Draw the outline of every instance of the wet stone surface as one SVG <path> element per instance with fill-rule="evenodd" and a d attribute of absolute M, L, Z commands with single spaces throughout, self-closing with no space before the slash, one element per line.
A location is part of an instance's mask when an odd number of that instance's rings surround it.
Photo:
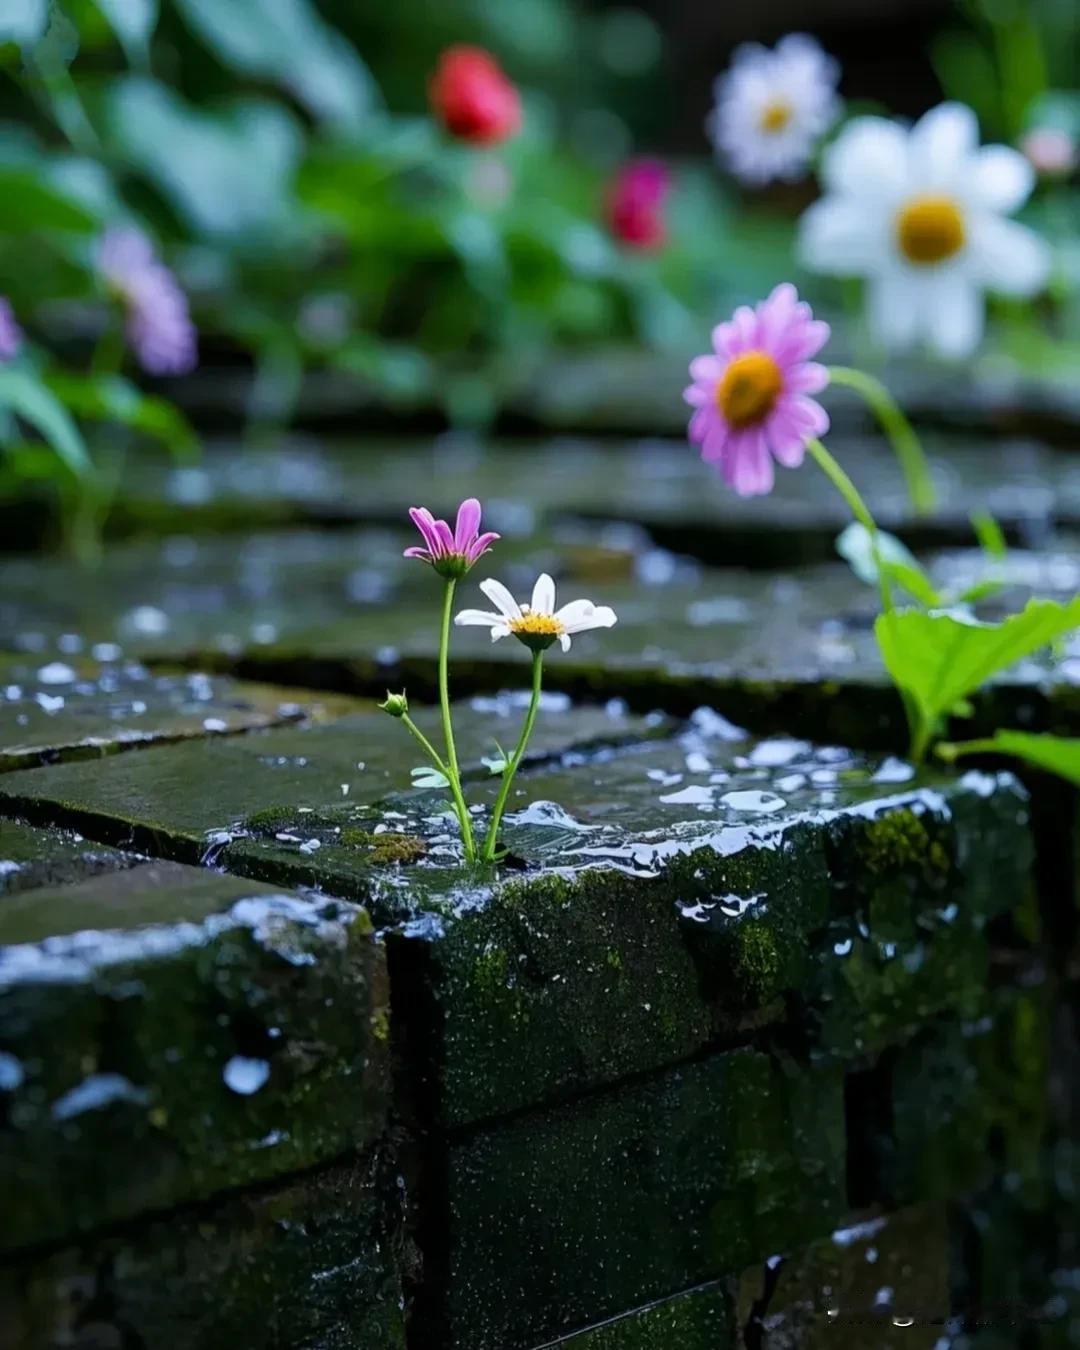
<path fill-rule="evenodd" d="M 679 1350 L 735 1350 L 739 1343 L 734 1322 L 731 1295 L 726 1283 L 707 1285 L 660 1301 L 650 1306 L 604 1321 L 601 1325 L 586 1329 L 542 1346 L 539 1350 L 576 1350 L 667 1350 L 677 1346 Z"/>
<path fill-rule="evenodd" d="M 797 1350 L 835 1342 L 855 1350 L 901 1350 L 934 1346 L 951 1312 L 949 1221 L 944 1204 L 906 1209 L 893 1214 L 859 1216 L 798 1252 L 774 1255 L 761 1267 L 748 1270 L 738 1284 L 738 1323 L 744 1329 L 745 1343 L 767 1346 L 771 1350 Z"/>
<path fill-rule="evenodd" d="M 447 435 L 408 442 L 364 442 L 364 474 L 356 473 L 358 445 L 350 442 L 287 442 L 259 452 L 230 443 L 209 448 L 199 466 L 176 468 L 145 460 L 126 481 L 122 514 L 166 523 L 174 530 L 215 525 L 222 514 L 263 523 L 305 518 L 318 522 L 399 524 L 417 501 L 417 483 L 426 484 L 425 503 L 439 515 L 452 515 L 461 499 L 456 484 L 465 483 L 484 502 L 492 527 L 508 538 L 550 528 L 570 518 L 643 524 L 670 547 L 728 565 L 775 566 L 831 558 L 832 539 L 848 518 L 828 480 L 815 469 L 779 474 L 773 494 L 749 501 L 736 498 L 684 440 L 645 439 L 624 444 L 568 437 L 546 442 L 481 442 Z M 970 512 L 989 509 L 1014 541 L 1041 542 L 1051 527 L 1080 525 L 1080 473 L 1071 459 L 1031 442 L 928 437 L 926 447 L 933 461 L 939 507 L 923 520 L 912 516 L 901 472 L 885 440 L 831 436 L 830 445 L 866 498 L 880 524 L 924 546 L 963 544 L 971 539 Z"/>
<path fill-rule="evenodd" d="M 372 1139 L 381 1129 L 385 1102 L 386 979 L 366 914 L 354 906 L 287 895 L 245 880 L 167 863 L 143 863 L 123 871 L 7 896 L 0 907 L 0 1166 L 7 1183 L 1 1249 L 62 1240 L 116 1221 L 312 1165 Z M 89 1166 L 90 1159 L 123 1158 L 123 1166 Z"/>
<path fill-rule="evenodd" d="M 59 761 L 90 759 L 163 742 L 249 731 L 300 720 L 319 719 L 348 708 L 348 698 L 248 685 L 223 677 L 197 673 L 168 675 L 154 674 L 132 661 L 108 665 L 80 660 L 73 664 L 55 659 L 34 665 L 22 658 L 10 658 L 0 664 L 0 771 Z"/>
<path fill-rule="evenodd" d="M 135 1224 L 124 1231 L 57 1251 L 42 1259 L 0 1266 L 0 1324 L 6 1350 L 52 1350 L 56 1347 L 151 1346 L 171 1350 L 199 1350 L 231 1344 L 254 1350 L 330 1345 L 377 1350 L 405 1350 L 400 1261 L 408 1245 L 393 1198 L 394 1183 L 385 1158 L 377 1152 L 281 1184 Z"/>
<path fill-rule="evenodd" d="M 71 830 L 33 828 L 16 821 L 0 820 L 0 904 L 4 903 L 2 898 L 24 890 L 58 886 L 134 866 L 141 860 L 137 855 L 122 852 L 89 840 Z"/>

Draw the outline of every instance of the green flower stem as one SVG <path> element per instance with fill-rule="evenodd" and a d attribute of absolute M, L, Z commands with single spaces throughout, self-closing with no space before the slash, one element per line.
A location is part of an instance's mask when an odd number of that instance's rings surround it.
<path fill-rule="evenodd" d="M 881 381 L 857 369 L 831 365 L 828 369 L 831 383 L 849 388 L 861 395 L 874 414 L 893 447 L 904 475 L 910 500 L 915 511 L 920 515 L 932 512 L 936 506 L 936 495 L 928 462 L 920 441 L 911 424 L 890 392 Z"/>
<path fill-rule="evenodd" d="M 841 494 L 855 518 L 869 534 L 877 571 L 883 611 L 889 613 L 893 608 L 891 589 L 880 552 L 878 527 L 863 499 L 852 481 L 837 461 L 819 440 L 811 438 L 807 443 L 808 450 L 819 466 Z"/>
<path fill-rule="evenodd" d="M 447 765 L 426 736 L 419 729 L 407 713 L 401 715 L 400 719 L 407 730 L 419 744 L 435 768 L 449 780 L 450 776 Z"/>
<path fill-rule="evenodd" d="M 483 852 L 482 861 L 493 862 L 497 845 L 499 827 L 514 777 L 527 747 L 537 716 L 541 690 L 543 653 L 537 650 L 533 655 L 531 699 L 519 740 L 509 763 L 504 771 L 502 784 L 495 805 Z"/>
<path fill-rule="evenodd" d="M 453 603 L 457 580 L 451 577 L 446 579 L 440 639 L 439 664 L 439 686 L 443 733 L 446 750 L 446 763 L 443 771 L 448 780 L 460 826 L 465 857 L 468 862 L 474 861 L 476 852 L 471 820 L 461 787 L 458 763 L 452 728 L 450 709 L 448 675 L 449 642 Z"/>

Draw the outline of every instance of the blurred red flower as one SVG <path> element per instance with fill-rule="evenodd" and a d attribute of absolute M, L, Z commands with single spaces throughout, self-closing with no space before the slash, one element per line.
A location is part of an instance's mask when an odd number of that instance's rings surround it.
<path fill-rule="evenodd" d="M 455 45 L 445 50 L 429 83 L 429 96 L 434 114 L 450 134 L 474 144 L 489 145 L 503 141 L 517 132 L 521 124 L 521 106 L 518 91 L 492 56 L 482 48 L 464 45 Z"/>
<path fill-rule="evenodd" d="M 670 174 L 664 164 L 654 159 L 641 158 L 630 161 L 620 169 L 609 191 L 607 199 L 607 218 L 612 234 L 629 247 L 644 250 L 654 250 L 662 247 L 668 235 L 663 208 L 670 186 Z"/>

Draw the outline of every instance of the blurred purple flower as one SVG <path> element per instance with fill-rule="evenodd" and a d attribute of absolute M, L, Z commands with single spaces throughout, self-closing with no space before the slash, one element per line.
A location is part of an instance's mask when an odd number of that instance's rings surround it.
<path fill-rule="evenodd" d="M 125 331 L 127 340 L 144 370 L 153 375 L 173 375 L 187 373 L 197 365 L 197 335 L 189 314 L 187 299 L 170 270 L 159 260 L 149 239 L 138 230 L 128 227 L 114 227 L 105 232 L 99 245 L 98 266 L 103 277 L 125 306 L 127 316 Z"/>
<path fill-rule="evenodd" d="M 6 297 L 0 296 L 0 364 L 6 364 L 16 357 L 23 343 L 23 332 L 17 321 L 11 303 Z"/>

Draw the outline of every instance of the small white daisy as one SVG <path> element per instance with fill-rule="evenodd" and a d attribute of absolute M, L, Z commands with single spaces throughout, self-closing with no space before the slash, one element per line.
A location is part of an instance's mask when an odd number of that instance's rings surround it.
<path fill-rule="evenodd" d="M 770 50 L 758 44 L 744 44 L 735 50 L 730 68 L 714 84 L 715 105 L 705 126 L 718 154 L 737 177 L 751 184 L 763 184 L 774 179 L 794 180 L 806 172 L 817 143 L 838 117 L 841 105 L 836 93 L 840 67 L 811 36 L 791 33 Z"/>
<path fill-rule="evenodd" d="M 868 316 L 873 334 L 888 348 L 902 350 L 924 341 L 946 357 L 960 358 L 973 353 L 983 335 L 986 290 L 1028 298 L 1045 285 L 1051 262 L 1049 246 L 1039 235 L 1007 217 L 1022 205 L 1032 190 L 1035 173 L 1023 155 L 1005 146 L 979 146 L 976 116 L 967 106 L 949 102 L 925 114 L 913 127 L 875 117 L 853 119 L 826 152 L 822 168 L 826 195 L 806 212 L 801 223 L 800 253 L 807 266 L 830 275 L 866 277 Z"/>
<path fill-rule="evenodd" d="M 496 607 L 497 613 L 467 609 L 455 615 L 455 624 L 463 626 L 485 626 L 490 628 L 492 641 L 513 634 L 534 651 L 543 651 L 557 640 L 564 651 L 569 650 L 571 635 L 591 629 L 612 627 L 617 618 L 612 608 L 595 605 L 587 599 L 576 600 L 555 610 L 556 593 L 553 579 L 548 574 L 541 574 L 535 583 L 530 603 L 519 605 L 507 588 L 495 579 L 489 579 L 480 583 L 480 589 Z"/>

